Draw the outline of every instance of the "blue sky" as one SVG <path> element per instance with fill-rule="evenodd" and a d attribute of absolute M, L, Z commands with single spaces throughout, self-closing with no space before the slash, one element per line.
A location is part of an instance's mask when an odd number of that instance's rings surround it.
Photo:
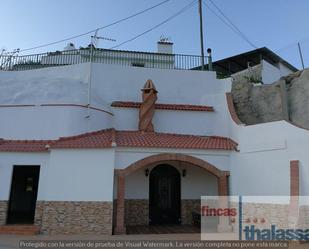
<path fill-rule="evenodd" d="M 103 26 L 156 4 L 164 0 L 29 0 L 25 1 L 19 0 L 1 0 L 1 10 L 0 21 L 1 25 L 0 38 L 0 48 L 11 50 L 18 48 L 23 49 L 59 40 Z M 297 45 L 297 41 L 301 42 L 305 62 L 305 66 L 309 66 L 309 35 L 308 31 L 309 15 L 309 0 L 213 0 L 216 4 L 249 39 L 257 47 L 267 46 L 296 66 L 301 67 Z M 130 43 L 123 45 L 118 49 L 145 51 L 156 51 L 156 43 L 162 35 L 170 38 L 174 43 L 174 52 L 182 54 L 200 54 L 198 9 L 197 4 L 166 24 Z M 114 38 L 118 42 L 100 41 L 99 47 L 109 48 L 137 35 L 166 19 L 193 0 L 170 0 L 169 2 L 146 13 L 122 23 L 100 31 L 98 35 Z M 203 7 L 204 15 L 205 48 L 212 47 L 214 60 L 220 59 L 253 49 L 250 45 L 236 34 L 211 12 L 204 3 Z M 38 53 L 63 49 L 67 41 L 53 46 L 25 52 L 25 54 Z M 89 45 L 90 35 L 72 40 L 77 47 Z M 202 0 L 214 10 L 216 10 L 209 0 Z"/>

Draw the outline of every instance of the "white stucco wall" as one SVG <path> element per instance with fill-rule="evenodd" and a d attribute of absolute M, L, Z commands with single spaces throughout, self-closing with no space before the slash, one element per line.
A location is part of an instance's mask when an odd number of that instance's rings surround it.
<path fill-rule="evenodd" d="M 14 72 L 0 72 L 0 115 L 5 116 L 6 120 L 0 124 L 0 137 L 22 139 L 52 139 L 61 136 L 68 136 L 96 130 L 109 128 L 113 126 L 120 129 L 136 129 L 138 121 L 136 111 L 113 108 L 115 114 L 114 118 L 108 114 L 93 110 L 91 111 L 90 119 L 86 119 L 87 109 L 79 107 L 72 107 L 56 106 L 42 107 L 41 104 L 73 104 L 86 105 L 88 100 L 89 63 L 75 65 Z M 154 120 L 157 131 L 192 134 L 227 135 L 227 124 L 223 122 L 225 113 L 221 112 L 221 108 L 224 103 L 224 93 L 231 88 L 231 80 L 217 80 L 215 72 L 186 70 L 142 68 L 126 66 L 93 63 L 92 76 L 91 106 L 111 112 L 110 104 L 114 101 L 141 101 L 141 89 L 148 79 L 152 79 L 158 90 L 158 103 L 207 105 L 215 107 L 215 113 L 187 112 L 158 110 Z M 5 107 L 5 105 L 37 105 L 34 107 Z"/>
<path fill-rule="evenodd" d="M 239 144 L 240 152 L 232 154 L 230 163 L 231 173 L 230 181 L 231 185 L 231 194 L 238 195 L 290 195 L 290 160 L 300 160 L 300 195 L 309 195 L 309 184 L 306 180 L 309 172 L 309 160 L 307 148 L 309 147 L 309 131 L 294 126 L 284 121 L 273 122 L 249 126 L 239 126 L 232 122 L 232 131 L 231 135 Z"/>
<path fill-rule="evenodd" d="M 13 165 L 20 166 L 40 166 L 40 172 L 38 192 L 38 200 L 42 200 L 44 196 L 46 189 L 46 185 L 48 177 L 47 170 L 49 167 L 49 153 L 13 153 L 1 152 L 0 155 L 0 200 L 9 200 L 11 185 L 13 170 Z"/>
<path fill-rule="evenodd" d="M 156 110 L 154 115 L 153 122 L 154 128 L 156 132 L 171 133 L 185 134 L 198 135 L 215 135 L 226 136 L 228 132 L 228 124 L 220 120 L 224 120 L 224 116 L 223 116 L 219 109 L 214 112 L 200 112 L 161 110 Z M 114 118 L 114 128 L 118 130 L 138 130 L 139 113 L 139 109 L 131 108 L 113 108 Z M 221 125 L 215 125 L 219 123 Z"/>
<path fill-rule="evenodd" d="M 235 152 L 223 151 L 220 152 L 216 151 L 195 150 L 169 149 L 144 148 L 117 148 L 115 156 L 115 169 L 123 169 L 127 167 L 131 164 L 137 161 L 150 156 L 162 153 L 180 153 L 198 158 L 207 161 L 216 167 L 221 170 L 229 170 L 230 153 L 234 153 Z M 208 172 L 196 166 L 182 163 L 167 161 L 161 163 L 166 163 L 178 168 L 180 173 L 183 169 L 187 169 L 187 176 L 181 178 L 181 187 L 182 199 L 198 199 L 203 195 L 217 195 L 217 186 L 216 177 L 212 175 Z M 149 193 L 149 178 L 145 176 L 144 168 L 131 174 L 126 177 L 126 198 L 131 199 L 148 199 Z M 116 181 L 114 187 L 114 198 L 117 198 L 117 194 Z M 146 166 L 150 170 L 158 164 Z"/>
<path fill-rule="evenodd" d="M 281 72 L 283 76 L 285 76 L 291 73 L 293 73 L 293 71 L 289 68 L 283 64 L 281 63 L 279 63 L 279 67 Z"/>
<path fill-rule="evenodd" d="M 153 121 L 155 131 L 162 132 L 203 135 L 215 135 L 226 136 L 228 133 L 228 123 L 226 122 L 225 101 L 225 92 L 231 90 L 231 79 L 217 80 L 214 72 L 207 72 L 183 70 L 172 70 L 124 67 L 121 68 L 121 74 L 117 73 L 119 66 L 111 65 L 103 65 L 95 64 L 95 68 L 102 68 L 94 77 L 94 82 L 100 82 L 95 80 L 95 78 L 104 77 L 103 83 L 105 87 L 103 92 L 100 84 L 94 87 L 97 94 L 107 101 L 142 101 L 142 95 L 140 90 L 148 78 L 153 81 L 158 91 L 158 98 L 157 103 L 206 105 L 214 107 L 215 112 L 196 112 L 182 111 L 156 110 Z M 111 108 L 114 115 L 114 128 L 122 130 L 136 130 L 138 126 L 138 110 L 127 108 Z M 105 74 L 101 76 L 105 71 Z"/>
<path fill-rule="evenodd" d="M 114 154 L 113 150 L 109 149 L 105 150 L 53 150 L 49 153 L 0 153 L 0 200 L 9 200 L 13 167 L 15 165 L 27 166 L 40 165 L 40 172 L 38 192 L 38 200 L 55 201 L 111 201 L 113 198 L 113 194 Z"/>
<path fill-rule="evenodd" d="M 108 102 L 117 101 L 141 101 L 141 90 L 147 80 L 151 79 L 154 83 L 158 91 L 158 102 L 163 103 L 182 104 L 180 103 L 193 104 L 208 104 L 207 97 L 209 95 L 222 93 L 226 86 L 226 82 L 222 82 L 216 79 L 216 75 L 215 72 L 184 70 L 173 70 L 163 69 L 143 68 L 124 66 L 114 65 L 94 64 L 93 67 L 94 72 L 93 77 L 93 90 L 103 99 Z"/>
<path fill-rule="evenodd" d="M 264 84 L 270 84 L 278 80 L 281 76 L 280 69 L 271 64 L 264 60 L 262 60 L 262 80 Z"/>
<path fill-rule="evenodd" d="M 114 152 L 112 149 L 102 150 L 96 149 L 98 150 L 51 150 L 50 166 L 48 170 L 48 186 L 44 196 L 44 200 L 57 201 L 111 201 L 113 197 L 113 192 L 112 188 L 113 184 L 114 166 Z"/>
<path fill-rule="evenodd" d="M 150 156 L 155 155 L 162 153 L 179 153 L 187 155 L 201 159 L 213 165 L 220 170 L 229 170 L 230 158 L 230 154 L 236 152 L 224 151 L 200 150 L 176 149 L 172 149 L 164 148 L 166 149 L 154 148 L 117 148 L 115 156 L 115 169 L 123 169 L 127 167 L 131 164 L 137 161 Z"/>
<path fill-rule="evenodd" d="M 291 73 L 293 73 L 294 72 L 280 62 L 279 62 L 277 67 L 271 64 L 264 60 L 262 60 L 262 80 L 264 84 L 270 84 L 280 79 L 280 77 L 285 76 Z"/>

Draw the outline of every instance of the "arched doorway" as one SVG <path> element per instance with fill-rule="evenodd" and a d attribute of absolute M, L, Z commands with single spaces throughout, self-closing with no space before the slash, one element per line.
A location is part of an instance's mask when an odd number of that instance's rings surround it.
<path fill-rule="evenodd" d="M 180 224 L 180 204 L 181 200 L 180 187 L 180 175 L 177 169 L 167 164 L 162 164 L 157 166 L 151 171 L 149 179 L 149 214 L 150 224 Z"/>
<path fill-rule="evenodd" d="M 115 170 L 117 177 L 117 199 L 115 219 L 115 223 L 114 234 L 126 234 L 125 213 L 125 201 L 126 177 L 132 173 L 142 169 L 146 170 L 145 171 L 145 176 L 149 176 L 146 173 L 147 168 L 151 165 L 160 165 L 165 164 L 169 165 L 168 162 L 178 162 L 191 164 L 192 166 L 196 166 L 205 170 L 216 177 L 217 181 L 218 195 L 221 196 L 228 196 L 228 178 L 230 174 L 229 171 L 225 171 L 221 170 L 215 166 L 199 158 L 188 155 L 175 153 L 162 153 L 143 158 L 131 164 L 127 167 L 123 169 L 117 169 Z"/>

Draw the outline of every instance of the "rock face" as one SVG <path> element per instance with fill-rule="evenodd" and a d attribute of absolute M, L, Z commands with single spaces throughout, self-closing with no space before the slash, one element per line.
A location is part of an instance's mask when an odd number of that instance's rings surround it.
<path fill-rule="evenodd" d="M 253 83 L 251 79 L 247 77 L 239 77 L 233 79 L 232 90 L 232 95 L 236 111 L 240 120 L 244 123 L 249 125 L 254 124 L 267 122 L 280 120 L 283 118 L 282 113 L 282 103 L 280 91 L 280 83 L 278 82 L 268 85 L 260 85 Z"/>
<path fill-rule="evenodd" d="M 245 74 L 249 72 L 244 72 L 233 77 L 232 92 L 234 106 L 240 120 L 247 125 L 283 120 L 290 121 L 305 128 L 309 128 L 309 68 L 286 76 L 271 84 L 265 85 L 257 83 Z"/>
<path fill-rule="evenodd" d="M 297 74 L 294 78 L 290 79 L 289 78 L 290 82 L 288 86 L 288 96 L 289 110 L 290 120 L 296 124 L 309 129 L 309 68 Z"/>

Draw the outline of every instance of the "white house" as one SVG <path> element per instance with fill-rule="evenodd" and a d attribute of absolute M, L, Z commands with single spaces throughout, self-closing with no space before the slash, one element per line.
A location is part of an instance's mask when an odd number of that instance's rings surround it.
<path fill-rule="evenodd" d="M 246 126 L 238 120 L 231 97 L 231 79 L 217 79 L 215 72 L 208 71 L 163 69 L 101 63 L 82 63 L 80 64 L 21 71 L 4 71 L 0 72 L 0 151 L 0 231 L 9 232 L 19 227 L 10 224 L 32 224 L 28 226 L 21 226 L 22 231 L 69 234 L 100 234 L 125 233 L 127 227 L 154 224 L 192 224 L 192 211 L 199 209 L 201 195 L 309 195 L 309 157 L 307 151 L 309 144 L 309 132 L 285 121 Z M 91 70 L 91 102 L 88 106 L 88 85 Z"/>
<path fill-rule="evenodd" d="M 217 72 L 219 77 L 227 77 L 231 76 L 248 69 L 251 74 L 247 77 L 253 77 L 253 80 L 261 82 L 265 84 L 270 84 L 282 77 L 297 71 L 299 70 L 272 51 L 266 47 L 262 47 L 254 50 L 243 53 L 219 60 L 218 60 L 213 63 L 213 69 Z"/>

